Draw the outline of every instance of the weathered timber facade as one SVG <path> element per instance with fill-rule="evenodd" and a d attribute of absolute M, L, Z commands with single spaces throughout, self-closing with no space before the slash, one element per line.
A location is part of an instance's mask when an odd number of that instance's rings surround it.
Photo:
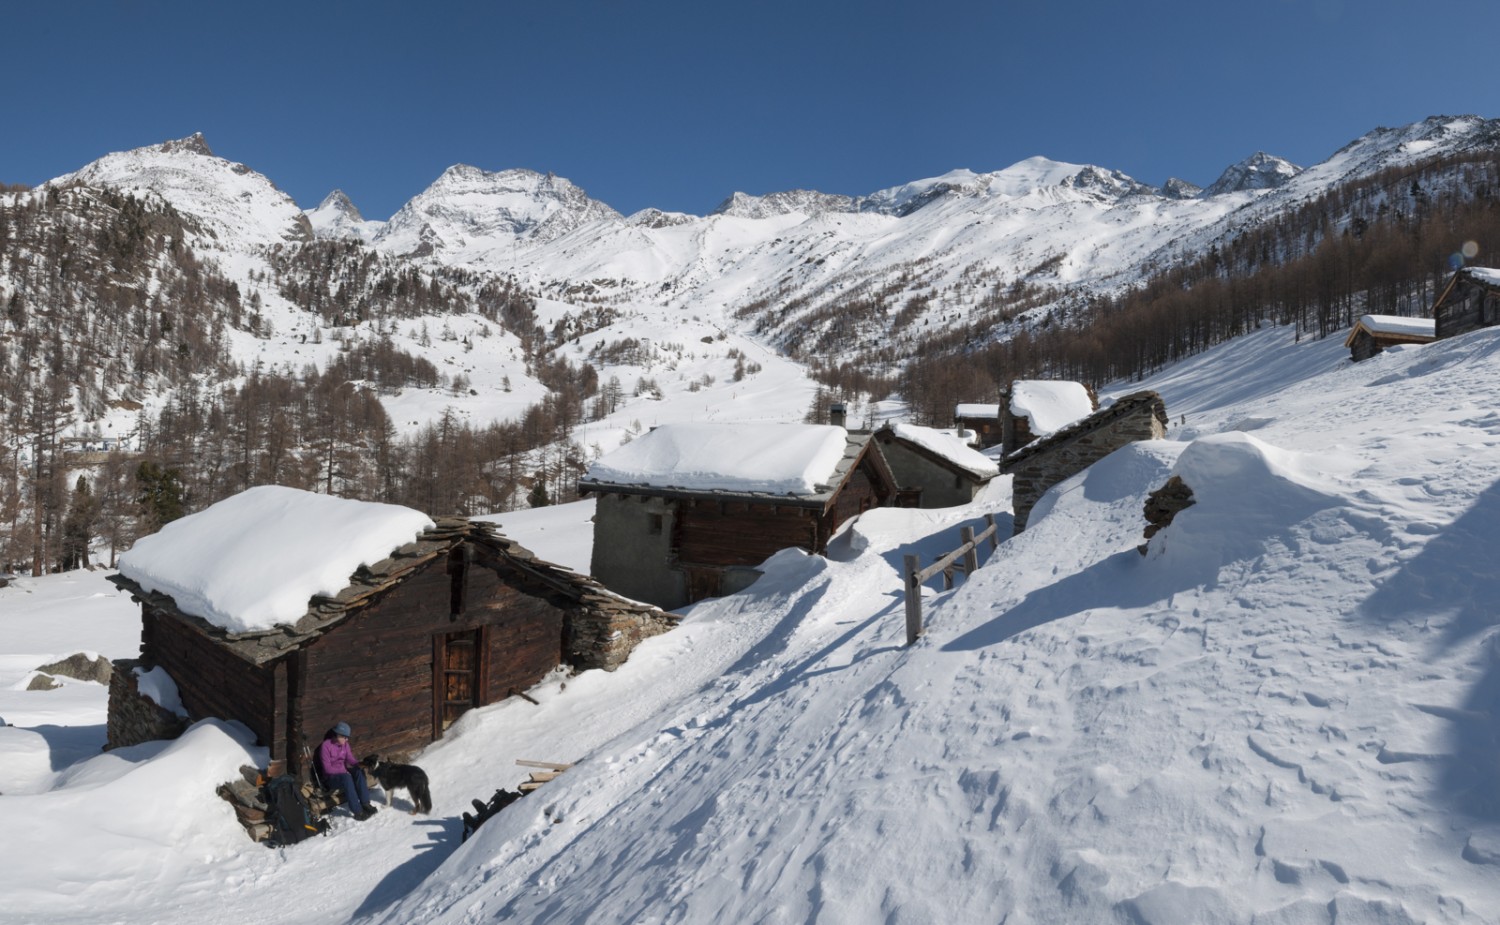
<path fill-rule="evenodd" d="M 1457 270 L 1434 303 L 1432 313 L 1435 323 L 1435 338 L 1441 340 L 1481 328 L 1500 324 L 1500 271 L 1487 268 L 1471 267 Z"/>
<path fill-rule="evenodd" d="M 1155 391 L 1141 391 L 1118 399 L 1115 403 L 1003 459 L 1000 471 L 1013 475 L 1014 533 L 1025 530 L 1031 510 L 1047 489 L 1084 469 L 1130 442 L 1164 438 L 1168 422 L 1164 402 Z"/>
<path fill-rule="evenodd" d="M 649 607 L 620 599 L 589 579 L 540 560 L 484 523 L 448 518 L 375 565 L 359 570 L 345 589 L 331 598 L 314 598 L 307 613 L 294 625 L 256 633 L 232 633 L 178 609 L 172 597 L 147 591 L 123 576 L 112 579 L 140 600 L 143 608 L 142 665 L 164 668 L 176 683 L 189 719 L 216 717 L 243 722 L 286 768 L 302 771 L 304 749 L 314 748 L 334 722 L 350 722 L 362 752 L 410 752 L 438 738 L 468 709 L 501 700 L 532 685 L 562 663 L 581 669 L 618 666 L 638 641 L 673 626 L 673 618 Z"/>
<path fill-rule="evenodd" d="M 997 445 L 1001 440 L 1001 415 L 1000 404 L 964 403 L 956 406 L 954 418 L 956 427 L 974 432 L 978 444 L 982 449 Z"/>
<path fill-rule="evenodd" d="M 1358 362 L 1371 358 L 1389 347 L 1407 344 L 1423 344 L 1432 342 L 1435 338 L 1432 322 L 1422 319 L 1413 319 L 1374 315 L 1367 315 L 1358 320 L 1346 337 L 1344 346 L 1350 350 L 1352 361 Z"/>
<path fill-rule="evenodd" d="M 968 504 L 983 490 L 993 476 L 978 474 L 916 442 L 902 438 L 890 428 L 883 428 L 872 435 L 899 488 L 898 507 L 940 508 Z"/>
<path fill-rule="evenodd" d="M 745 589 L 759 576 L 755 567 L 779 550 L 795 547 L 820 555 L 839 526 L 868 508 L 892 505 L 896 494 L 896 482 L 866 434 L 851 434 L 832 486 L 811 495 L 780 495 L 623 484 L 580 480 L 579 493 L 596 495 L 595 538 L 591 571 L 596 579 L 618 594 L 669 609 Z"/>

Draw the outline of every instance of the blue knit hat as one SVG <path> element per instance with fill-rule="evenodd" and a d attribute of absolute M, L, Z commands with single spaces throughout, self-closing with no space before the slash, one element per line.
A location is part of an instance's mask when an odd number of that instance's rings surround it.
<path fill-rule="evenodd" d="M 337 735 L 348 737 L 351 735 L 351 731 L 350 727 L 346 722 L 340 721 L 333 726 L 333 732 Z"/>

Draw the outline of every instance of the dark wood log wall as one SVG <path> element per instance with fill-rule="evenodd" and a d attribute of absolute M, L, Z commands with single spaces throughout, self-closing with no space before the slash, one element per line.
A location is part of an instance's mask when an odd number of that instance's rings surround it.
<path fill-rule="evenodd" d="M 1461 278 L 1454 283 L 1454 287 L 1437 313 L 1435 324 L 1435 335 L 1437 339 L 1444 339 L 1483 327 L 1492 326 L 1500 322 L 1500 295 L 1486 287 Z"/>
<path fill-rule="evenodd" d="M 824 547 L 828 537 L 840 524 L 870 508 L 884 506 L 891 501 L 894 487 L 875 477 L 873 466 L 867 456 L 846 481 L 842 489 L 838 494 L 832 507 L 834 516 L 830 527 L 823 539 Z M 817 552 L 824 551 L 821 545 Z"/>
<path fill-rule="evenodd" d="M 678 505 L 675 520 L 675 545 L 679 562 L 686 565 L 730 566 L 755 566 L 782 548 L 797 547 L 820 553 L 816 512 L 803 508 L 743 502 L 685 501 Z"/>
<path fill-rule="evenodd" d="M 496 570 L 509 570 L 495 559 L 464 562 L 456 596 L 453 567 L 441 556 L 366 608 L 306 646 L 298 684 L 297 732 L 314 748 L 333 724 L 342 719 L 354 726 L 356 754 L 407 752 L 424 746 L 439 734 L 433 664 L 446 636 L 483 628 L 482 645 L 488 660 L 480 667 L 480 704 L 495 702 L 535 683 L 563 661 L 566 611 L 545 597 L 528 594 L 507 583 Z"/>
<path fill-rule="evenodd" d="M 161 612 L 148 606 L 143 609 L 143 656 L 149 663 L 164 668 L 177 684 L 184 708 L 193 720 L 211 717 L 238 720 L 250 728 L 263 744 L 273 745 L 273 759 L 284 757 L 277 746 L 275 731 L 277 721 L 285 722 L 285 706 L 278 717 L 276 699 L 273 690 L 273 669 L 268 666 L 254 666 L 220 646 L 178 616 Z"/>
<path fill-rule="evenodd" d="M 1367 331 L 1362 329 L 1354 333 L 1350 347 L 1352 360 L 1358 362 L 1371 358 L 1380 351 L 1380 345 L 1377 344 L 1375 338 Z"/>

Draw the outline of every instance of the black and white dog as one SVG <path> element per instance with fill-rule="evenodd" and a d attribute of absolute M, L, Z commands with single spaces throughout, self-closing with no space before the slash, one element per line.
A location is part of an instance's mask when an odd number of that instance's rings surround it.
<path fill-rule="evenodd" d="M 361 760 L 361 765 L 375 777 L 385 794 L 386 803 L 390 806 L 393 789 L 406 789 L 413 802 L 412 815 L 417 812 L 430 813 L 432 804 L 427 775 L 422 769 L 413 765 L 390 762 L 382 759 L 376 754 L 372 754 Z"/>

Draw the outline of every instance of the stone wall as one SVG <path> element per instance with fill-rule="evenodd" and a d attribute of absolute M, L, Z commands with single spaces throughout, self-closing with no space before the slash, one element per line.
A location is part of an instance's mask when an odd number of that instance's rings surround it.
<path fill-rule="evenodd" d="M 1025 528 L 1030 512 L 1042 495 L 1052 486 L 1084 469 L 1130 442 L 1162 438 L 1166 435 L 1167 418 L 1164 402 L 1156 392 L 1142 391 L 1119 399 L 1112 405 L 1006 458 L 1002 464 L 1002 471 L 1013 475 L 1014 532 L 1019 533 Z"/>
<path fill-rule="evenodd" d="M 584 604 L 569 616 L 570 631 L 567 660 L 577 670 L 600 668 L 611 671 L 626 661 L 629 655 L 642 640 L 674 628 L 679 619 L 670 614 L 623 600 L 595 597 L 585 599 Z"/>
<path fill-rule="evenodd" d="M 160 706 L 140 693 L 134 669 L 143 663 L 135 659 L 122 659 L 113 661 L 109 687 L 106 750 L 134 745 L 157 739 L 174 739 L 184 731 L 188 722 Z"/>

